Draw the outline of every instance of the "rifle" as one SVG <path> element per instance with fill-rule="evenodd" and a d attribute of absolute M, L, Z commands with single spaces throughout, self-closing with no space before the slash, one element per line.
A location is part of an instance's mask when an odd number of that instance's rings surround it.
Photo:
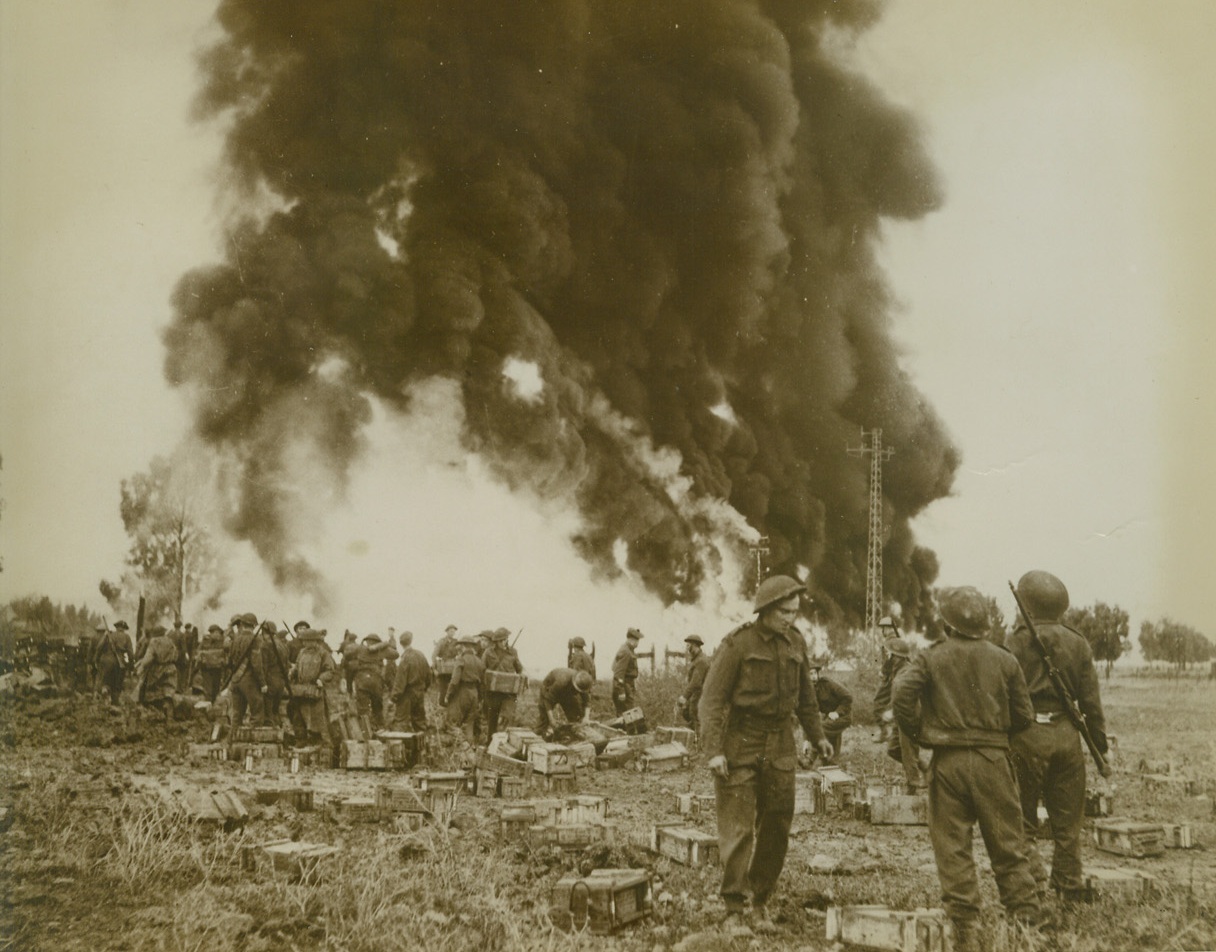
<path fill-rule="evenodd" d="M 1043 661 L 1050 681 L 1070 720 L 1083 738 L 1101 776 L 1108 779 L 1111 775 L 1112 769 L 1102 753 L 1098 749 L 1088 725 L 1086 717 L 1081 710 L 1078 702 L 1072 694 L 1055 664 L 1050 652 L 1038 632 L 1013 583 L 1009 582 L 1009 586 L 1032 641 Z"/>
<path fill-rule="evenodd" d="M 280 670 L 284 677 L 286 694 L 289 700 L 294 702 L 294 695 L 292 691 L 290 679 L 290 673 L 279 651 L 276 639 L 274 637 L 273 633 L 267 632 L 271 649 Z"/>
<path fill-rule="evenodd" d="M 516 634 L 514 638 L 510 644 L 510 648 L 514 649 L 515 645 L 516 644 L 524 629 L 522 626 L 521 628 Z"/>
<path fill-rule="evenodd" d="M 258 642 L 258 634 L 256 631 L 251 637 L 249 642 L 244 652 L 238 662 L 231 668 L 226 677 L 217 694 L 221 694 L 228 688 L 232 681 L 234 676 L 249 657 L 253 647 Z"/>

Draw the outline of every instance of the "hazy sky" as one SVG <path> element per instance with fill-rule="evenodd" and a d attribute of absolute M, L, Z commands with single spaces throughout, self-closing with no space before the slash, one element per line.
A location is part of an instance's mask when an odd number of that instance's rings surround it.
<path fill-rule="evenodd" d="M 894 98 L 918 114 L 947 190 L 944 209 L 913 225 L 888 226 L 882 256 L 901 307 L 893 321 L 910 369 L 965 454 L 954 497 L 934 504 L 917 522 L 918 534 L 940 555 L 944 584 L 976 584 L 1000 598 L 1006 580 L 1033 566 L 1058 572 L 1081 605 L 1104 599 L 1129 609 L 1133 622 L 1168 614 L 1216 637 L 1211 540 L 1216 538 L 1213 309 L 1216 193 L 1210 170 L 1216 148 L 1215 4 L 1205 1 L 1075 3 L 897 0 L 851 55 Z M 182 271 L 216 259 L 220 227 L 215 176 L 219 133 L 188 118 L 196 79 L 192 52 L 208 34 L 212 0 L 6 0 L 0 9 L 0 449 L 3 454 L 0 598 L 39 592 L 101 607 L 97 581 L 119 576 L 126 544 L 118 514 L 118 482 L 174 446 L 187 424 L 185 409 L 163 380 L 159 330 L 168 321 L 168 294 Z M 615 648 L 625 624 L 644 620 L 662 638 L 698 625 L 712 638 L 727 628 L 692 612 L 672 620 L 630 588 L 595 589 L 560 535 L 568 516 L 533 511 L 494 486 L 458 452 L 452 436 L 459 421 L 439 418 L 418 434 L 434 451 L 426 461 L 386 438 L 357 478 L 350 506 L 331 520 L 324 540 L 346 597 L 339 625 L 415 627 L 424 646 L 449 619 L 467 628 L 527 624 L 542 643 L 583 632 Z M 241 566 L 230 602 L 293 617 L 306 606 L 270 595 L 255 566 Z"/>

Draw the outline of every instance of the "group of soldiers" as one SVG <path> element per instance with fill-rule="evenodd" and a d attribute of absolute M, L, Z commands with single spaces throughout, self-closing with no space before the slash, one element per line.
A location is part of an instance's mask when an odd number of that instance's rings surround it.
<path fill-rule="evenodd" d="M 894 727 L 888 750 L 905 768 L 909 788 L 928 790 L 929 830 L 945 907 L 954 927 L 956 950 L 975 949 L 975 924 L 980 911 L 978 880 L 972 853 L 973 828 L 978 823 L 1004 909 L 1014 922 L 1028 929 L 1048 928 L 1052 917 L 1046 900 L 1053 890 L 1064 906 L 1089 898 L 1082 879 L 1081 834 L 1086 786 L 1086 764 L 1081 739 L 1086 732 L 1094 749 L 1103 755 L 1108 745 L 1092 652 L 1085 638 L 1062 622 L 1070 598 L 1060 578 L 1034 570 L 1023 575 L 1016 590 L 1023 616 L 1003 646 L 987 640 L 991 628 L 986 599 L 971 586 L 942 591 L 939 606 L 947 636 L 916 653 L 904 639 L 891 637 L 875 707 L 881 720 Z M 796 758 L 794 724 L 799 722 L 807 740 L 826 759 L 835 755 L 827 717 L 821 717 L 813 659 L 794 624 L 806 586 L 788 576 L 773 576 L 760 585 L 754 603 L 757 618 L 729 633 L 713 657 L 700 694 L 701 744 L 715 779 L 723 896 L 729 927 L 742 934 L 773 929 L 768 905 L 784 862 L 793 812 Z M 1040 801 L 1046 806 L 1053 847 L 1050 873 L 1033 845 Z"/>

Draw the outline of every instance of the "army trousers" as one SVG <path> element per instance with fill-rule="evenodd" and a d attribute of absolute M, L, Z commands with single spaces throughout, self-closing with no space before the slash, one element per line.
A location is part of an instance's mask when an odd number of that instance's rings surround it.
<path fill-rule="evenodd" d="M 615 713 L 620 714 L 637 707 L 635 685 L 632 680 L 614 682 L 613 689 L 613 701 Z"/>
<path fill-rule="evenodd" d="M 446 724 L 448 728 L 462 731 L 471 742 L 476 739 L 476 721 L 480 711 L 480 698 L 477 686 L 472 683 L 463 683 L 452 691 L 452 696 L 446 708 Z"/>
<path fill-rule="evenodd" d="M 426 690 L 422 687 L 414 687 L 408 689 L 394 698 L 395 703 L 393 728 L 398 731 L 409 732 L 424 732 L 427 728 L 427 721 L 425 705 Z"/>
<path fill-rule="evenodd" d="M 262 723 L 264 708 L 263 694 L 255 676 L 250 672 L 247 672 L 231 684 L 232 714 L 231 724 L 234 728 L 242 725 L 247 717 L 250 725 L 258 725 Z"/>
<path fill-rule="evenodd" d="M 1032 924 L 1039 919 L 1040 909 L 1022 819 L 1015 778 L 1005 750 L 994 748 L 939 747 L 935 749 L 929 773 L 929 834 L 937 865 L 944 905 L 950 918 L 965 923 L 978 917 L 980 900 L 977 873 L 972 851 L 973 827 L 978 823 L 996 881 L 1000 900 L 1010 917 Z"/>
<path fill-rule="evenodd" d="M 891 726 L 891 733 L 887 739 L 887 753 L 890 758 L 901 764 L 905 777 L 907 791 L 912 794 L 923 789 L 925 782 L 918 763 L 919 747 L 907 734 L 896 726 Z"/>
<path fill-rule="evenodd" d="M 491 736 L 500 730 L 514 723 L 516 703 L 516 696 L 508 693 L 494 692 L 489 692 L 486 696 L 484 712 L 486 718 L 487 736 Z"/>
<path fill-rule="evenodd" d="M 754 724 L 728 724 L 723 741 L 723 750 L 730 771 L 726 778 L 715 776 L 719 850 L 723 872 L 720 892 L 729 910 L 740 910 L 749 894 L 757 907 L 766 903 L 773 891 L 784 864 L 794 810 L 796 755 L 792 719 L 786 717 L 783 722 L 761 727 Z"/>
<path fill-rule="evenodd" d="M 122 664 L 115 659 L 103 658 L 98 664 L 97 676 L 101 686 L 109 695 L 111 704 L 118 707 L 124 685 L 126 671 Z"/>
<path fill-rule="evenodd" d="M 1060 891 L 1070 892 L 1082 889 L 1081 837 L 1086 786 L 1086 763 L 1079 732 L 1065 716 L 1049 724 L 1034 723 L 1011 740 L 1011 758 L 1017 778 L 1033 873 L 1041 890 L 1046 890 L 1048 875 L 1033 839 L 1038 823 L 1037 808 L 1040 800 L 1046 807 L 1053 845 L 1050 884 Z"/>
<path fill-rule="evenodd" d="M 197 677 L 204 697 L 213 704 L 218 696 L 223 679 L 223 670 L 219 668 L 201 668 Z"/>

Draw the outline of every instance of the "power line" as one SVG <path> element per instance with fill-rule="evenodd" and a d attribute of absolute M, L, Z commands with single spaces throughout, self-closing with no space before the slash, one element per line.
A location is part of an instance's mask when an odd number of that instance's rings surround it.
<path fill-rule="evenodd" d="M 861 457 L 870 454 L 869 517 L 866 598 L 865 631 L 872 635 L 878 635 L 878 622 L 882 614 L 883 602 L 882 579 L 882 552 L 885 533 L 882 516 L 882 462 L 892 456 L 895 449 L 883 446 L 881 427 L 868 431 L 862 428 L 861 433 L 862 443 L 861 447 L 847 447 L 848 455 Z"/>

